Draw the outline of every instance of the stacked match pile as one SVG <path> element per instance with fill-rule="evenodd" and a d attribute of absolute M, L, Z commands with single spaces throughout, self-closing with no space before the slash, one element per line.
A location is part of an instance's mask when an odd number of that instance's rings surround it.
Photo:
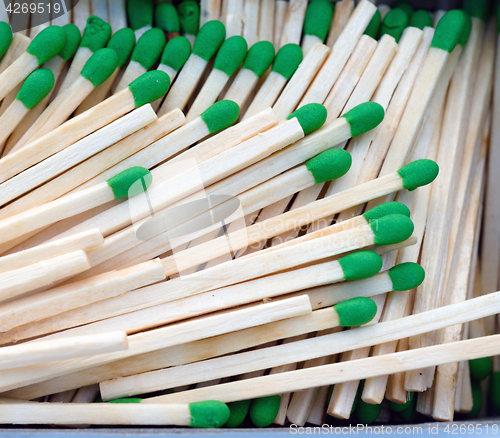
<path fill-rule="evenodd" d="M 500 414 L 500 362 L 490 358 L 500 353 L 500 335 L 496 335 L 495 315 L 500 313 L 499 271 L 500 261 L 500 136 L 500 72 L 497 25 L 487 0 L 464 0 L 463 10 L 416 11 L 404 1 L 390 6 L 351 0 L 210 0 L 173 2 L 143 0 L 80 0 L 73 9 L 27 31 L 14 32 L 15 13 L 2 16 L 0 33 L 0 424 L 121 424 L 220 427 L 320 424 L 345 419 L 360 423 L 454 419 L 454 414 L 485 415 L 487 406 Z M 98 400 L 137 404 L 94 403 Z M 493 388 L 487 401 L 485 384 Z"/>

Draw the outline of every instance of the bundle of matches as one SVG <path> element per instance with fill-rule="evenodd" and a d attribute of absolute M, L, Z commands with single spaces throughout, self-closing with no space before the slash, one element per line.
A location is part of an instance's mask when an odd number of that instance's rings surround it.
<path fill-rule="evenodd" d="M 495 334 L 495 315 L 499 314 L 500 201 L 495 193 L 500 93 L 494 85 L 500 70 L 496 21 L 489 17 L 489 1 L 464 0 L 463 9 L 430 13 L 402 1 L 390 6 L 351 0 L 210 0 L 156 3 L 152 0 L 80 0 L 74 9 L 34 28 L 13 33 L 19 21 L 9 9 L 0 27 L 0 424 L 225 426 L 320 425 L 342 418 L 365 424 L 390 421 L 453 420 L 455 415 L 483 415 L 487 404 L 500 413 L 500 360 L 500 335 Z M 483 402 L 482 392 L 491 373 L 492 398 Z"/>

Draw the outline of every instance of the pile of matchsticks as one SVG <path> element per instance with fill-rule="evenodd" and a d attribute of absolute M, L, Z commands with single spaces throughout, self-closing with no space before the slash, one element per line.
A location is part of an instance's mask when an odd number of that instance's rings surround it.
<path fill-rule="evenodd" d="M 0 14 L 0 424 L 225 426 L 318 425 L 344 420 L 367 424 L 454 419 L 455 414 L 471 417 L 500 414 L 500 336 L 496 334 L 495 314 L 500 313 L 499 271 L 500 261 L 500 173 L 500 55 L 496 20 L 487 0 L 464 0 L 463 10 L 423 12 L 402 1 L 389 6 L 364 0 L 210 0 L 174 2 L 147 0 L 79 0 L 72 10 L 49 17 L 47 22 L 30 28 L 37 12 L 16 16 L 11 7 Z"/>

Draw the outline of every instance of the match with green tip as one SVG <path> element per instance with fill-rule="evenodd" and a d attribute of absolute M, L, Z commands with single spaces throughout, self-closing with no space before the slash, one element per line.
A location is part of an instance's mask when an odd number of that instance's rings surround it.
<path fill-rule="evenodd" d="M 345 301 L 344 301 L 333 306 L 334 310 L 337 312 L 340 326 L 345 327 L 361 326 L 371 321 L 375 316 L 377 312 L 377 305 L 372 299 L 364 297 L 358 297 Z"/>
<path fill-rule="evenodd" d="M 497 415 L 500 415 L 500 371 L 495 371 L 491 374 L 491 378 L 489 384 L 489 396 L 490 404 L 493 409 Z"/>
<path fill-rule="evenodd" d="M 320 128 L 325 123 L 327 116 L 327 110 L 323 105 L 315 103 L 311 103 L 306 105 L 305 105 L 294 112 L 287 117 L 287 120 L 291 120 L 292 118 L 296 118 L 301 126 L 305 136 L 306 135 Z"/>
<path fill-rule="evenodd" d="M 63 49 L 59 52 L 58 56 L 62 58 L 63 60 L 68 61 L 73 57 L 77 50 L 80 44 L 81 40 L 81 35 L 80 31 L 76 25 L 71 23 L 64 26 L 63 27 L 66 37 L 66 41 Z"/>
<path fill-rule="evenodd" d="M 356 407 L 354 410 L 354 414 L 358 422 L 364 424 L 368 425 L 376 421 L 380 415 L 381 409 L 381 404 L 370 404 L 363 401 L 361 397 L 362 392 L 364 384 L 364 380 L 359 386 L 359 390 L 356 398 L 357 400 Z"/>
<path fill-rule="evenodd" d="M 214 20 L 206 23 L 200 30 L 194 44 L 192 53 L 200 57 L 208 62 L 215 54 L 225 39 L 226 33 L 225 27 L 219 20 Z"/>
<path fill-rule="evenodd" d="M 397 291 L 404 291 L 413 289 L 419 286 L 425 280 L 425 272 L 423 268 L 416 263 L 410 262 L 404 262 L 406 263 L 401 263 L 389 269 L 388 274 L 392 282 L 392 290 Z"/>
<path fill-rule="evenodd" d="M 214 69 L 220 70 L 227 74 L 227 76 L 232 76 L 241 64 L 243 61 L 247 53 L 248 47 L 246 40 L 240 36 L 232 36 L 223 43 L 220 48 L 215 59 L 214 65 Z"/>
<path fill-rule="evenodd" d="M 152 183 L 152 175 L 148 169 L 137 166 L 136 167 L 132 167 L 121 172 L 106 181 L 110 188 L 111 188 L 116 199 L 125 199 L 136 195 L 142 193 L 148 189 Z"/>
<path fill-rule="evenodd" d="M 405 1 L 400 1 L 392 5 L 393 9 L 397 8 L 402 10 L 407 15 L 409 20 L 413 15 L 414 13 L 414 10 L 412 6 L 409 2 Z"/>
<path fill-rule="evenodd" d="M 481 19 L 486 23 L 488 21 L 488 17 L 490 5 L 490 0 L 463 0 L 463 8 L 471 17 L 475 17 Z"/>
<path fill-rule="evenodd" d="M 127 0 L 127 14 L 129 23 L 131 27 L 134 31 L 142 28 L 148 26 L 153 27 L 154 0 Z"/>
<path fill-rule="evenodd" d="M 110 399 L 107 403 L 125 404 L 130 403 L 141 403 L 143 399 L 139 398 L 129 397 L 131 398 L 123 398 L 111 400 Z"/>
<path fill-rule="evenodd" d="M 317 37 L 322 41 L 324 41 L 329 31 L 333 15 L 333 8 L 332 3 L 327 0 L 312 0 L 309 4 L 307 8 L 304 21 L 303 30 L 305 35 L 313 35 Z"/>
<path fill-rule="evenodd" d="M 184 34 L 191 35 L 197 35 L 199 30 L 200 18 L 200 7 L 198 2 L 192 0 L 188 0 L 181 3 L 177 6 L 177 10 L 180 24 L 180 26 Z"/>
<path fill-rule="evenodd" d="M 420 415 L 420 414 L 416 409 L 416 397 L 413 396 L 413 392 L 411 394 L 409 402 L 405 403 L 404 406 L 406 406 L 404 409 L 397 413 L 398 417 L 402 419 L 404 421 L 408 423 L 410 422 L 414 422 Z"/>
<path fill-rule="evenodd" d="M 257 77 L 261 77 L 267 70 L 271 65 L 274 59 L 275 55 L 275 50 L 273 45 L 268 41 L 261 41 L 256 43 L 251 47 L 246 56 L 242 68 L 250 70 L 254 72 Z"/>
<path fill-rule="evenodd" d="M 161 30 L 157 28 L 152 28 L 145 32 L 139 39 L 132 53 L 131 60 L 138 63 L 146 70 L 150 70 L 159 59 L 166 44 L 166 40 L 165 33 Z"/>
<path fill-rule="evenodd" d="M 372 277 L 378 273 L 382 267 L 382 259 L 379 254 L 373 251 L 358 251 L 347 255 L 338 259 L 340 265 L 343 272 L 344 280 L 349 281 L 360 280 Z"/>
<path fill-rule="evenodd" d="M 492 366 L 492 362 L 491 357 L 483 357 L 485 358 L 480 358 L 469 360 L 469 370 L 471 379 L 476 382 L 479 382 L 485 379 L 491 374 Z"/>
<path fill-rule="evenodd" d="M 382 20 L 381 14 L 379 10 L 377 8 L 370 22 L 365 30 L 364 34 L 374 39 L 377 39 Z"/>
<path fill-rule="evenodd" d="M 28 76 L 22 85 L 16 97 L 17 100 L 21 101 L 26 108 L 30 109 L 34 107 L 44 99 L 50 92 L 53 88 L 55 80 L 53 73 L 50 69 L 42 68 L 36 70 Z"/>
<path fill-rule="evenodd" d="M 281 402 L 281 398 L 279 395 L 277 395 L 259 398 L 252 401 L 249 412 L 249 416 L 253 424 L 257 427 L 261 428 L 266 427 L 272 424 L 278 414 L 279 408 Z"/>
<path fill-rule="evenodd" d="M 393 9 L 387 13 L 382 22 L 381 29 L 381 36 L 387 34 L 393 37 L 398 43 L 403 33 L 409 22 L 409 16 L 401 9 L 397 9 Z"/>
<path fill-rule="evenodd" d="M 184 36 L 180 36 L 172 39 L 166 45 L 161 58 L 161 63 L 170 67 L 175 71 L 179 71 L 184 65 L 189 57 L 191 53 L 191 45 L 188 39 Z"/>
<path fill-rule="evenodd" d="M 48 61 L 60 53 L 66 42 L 66 34 L 62 27 L 56 26 L 49 26 L 43 30 L 35 37 L 26 50 L 26 52 L 37 58 L 38 65 L 41 65 Z"/>
<path fill-rule="evenodd" d="M 391 214 L 370 222 L 370 225 L 374 234 L 374 242 L 375 246 L 396 244 L 402 242 L 410 237 L 414 229 L 414 225 L 410 218 L 406 216 L 398 214 Z"/>
<path fill-rule="evenodd" d="M 112 36 L 107 45 L 107 48 L 114 50 L 116 52 L 118 61 L 118 67 L 123 67 L 130 57 L 134 48 L 136 43 L 135 34 L 131 28 L 123 28 L 119 30 Z"/>
<path fill-rule="evenodd" d="M 228 420 L 223 426 L 229 428 L 234 428 L 238 427 L 242 424 L 246 417 L 248 413 L 252 400 L 241 400 L 243 401 L 238 401 L 230 403 L 228 405 L 230 412 L 230 416 Z"/>
<path fill-rule="evenodd" d="M 466 16 L 461 10 L 450 10 L 438 22 L 431 45 L 431 47 L 437 48 L 451 53 L 459 41 L 466 25 Z"/>
<path fill-rule="evenodd" d="M 299 65 L 303 59 L 303 53 L 301 47 L 296 44 L 291 43 L 283 46 L 277 53 L 273 64 L 272 71 L 277 73 L 284 77 L 287 80 L 289 80 L 295 72 Z"/>
<path fill-rule="evenodd" d="M 409 163 L 397 171 L 403 180 L 403 187 L 410 191 L 417 189 L 419 187 L 432 183 L 438 175 L 439 171 L 439 167 L 436 162 L 428 159 L 420 159 Z"/>
<path fill-rule="evenodd" d="M 337 179 L 346 174 L 350 168 L 352 163 L 352 156 L 348 151 L 338 148 L 334 148 L 323 152 L 315 157 L 307 161 L 305 164 L 307 168 L 312 174 L 316 183 L 320 183 Z"/>
<path fill-rule="evenodd" d="M 382 106 L 375 102 L 365 102 L 356 106 L 346 113 L 341 116 L 348 122 L 351 128 L 351 136 L 354 137 L 365 133 L 377 127 L 383 120 L 385 112 Z"/>
<path fill-rule="evenodd" d="M 480 383 L 476 382 L 472 382 L 471 387 L 472 392 L 473 406 L 471 411 L 465 414 L 465 418 L 476 418 L 479 414 L 482 408 L 483 400 L 482 389 Z"/>
<path fill-rule="evenodd" d="M 411 213 L 409 209 L 406 205 L 396 201 L 392 201 L 381 204 L 365 212 L 363 215 L 368 222 L 372 221 L 391 214 L 401 214 L 410 217 Z"/>
<path fill-rule="evenodd" d="M 463 31 L 461 35 L 458 43 L 464 48 L 469 38 L 472 28 L 472 20 L 469 14 L 465 12 L 463 12 L 465 19 L 465 23 Z"/>
<path fill-rule="evenodd" d="M 111 26 L 106 22 L 100 18 L 95 16 L 90 16 L 87 21 L 87 24 L 84 30 L 80 45 L 81 47 L 85 47 L 89 49 L 93 52 L 105 47 L 110 39 L 112 31 L 111 30 Z"/>
<path fill-rule="evenodd" d="M 239 105 L 230 100 L 221 100 L 212 105 L 200 115 L 200 116 L 205 123 L 210 133 L 216 133 L 233 125 L 238 119 L 240 112 Z"/>
<path fill-rule="evenodd" d="M 109 78 L 118 66 L 118 58 L 116 52 L 113 50 L 108 48 L 104 48 L 96 51 L 89 59 L 86 63 L 81 72 L 81 75 L 92 83 L 96 87 L 101 84 Z"/>
<path fill-rule="evenodd" d="M 3 57 L 3 56 L 8 49 L 12 41 L 13 37 L 13 33 L 11 27 L 8 23 L 2 21 L 1 23 L 0 21 L 0 58 Z"/>
<path fill-rule="evenodd" d="M 412 392 L 411 391 L 410 396 L 406 402 L 404 403 L 397 403 L 386 399 L 386 402 L 389 408 L 394 412 L 400 412 L 408 408 L 412 403 L 412 401 L 414 397 L 414 393 Z"/>
<path fill-rule="evenodd" d="M 179 17 L 176 9 L 171 3 L 167 2 L 160 2 L 156 7 L 154 16 L 155 18 L 155 26 L 166 32 L 171 32 L 180 33 L 180 26 Z"/>
<path fill-rule="evenodd" d="M 409 23 L 409 26 L 418 28 L 422 30 L 426 27 L 433 27 L 433 20 L 431 15 L 428 11 L 422 10 L 417 10 L 412 16 Z"/>
<path fill-rule="evenodd" d="M 227 405 L 219 401 L 202 401 L 188 404 L 191 415 L 191 421 L 189 425 L 190 427 L 199 428 L 218 428 L 223 426 L 227 422 L 230 417 L 230 411 Z"/>
<path fill-rule="evenodd" d="M 149 103 L 153 102 L 166 94 L 170 86 L 170 78 L 164 71 L 154 70 L 145 73 L 131 83 L 130 83 L 128 87 L 132 93 L 134 98 L 136 108 Z"/>

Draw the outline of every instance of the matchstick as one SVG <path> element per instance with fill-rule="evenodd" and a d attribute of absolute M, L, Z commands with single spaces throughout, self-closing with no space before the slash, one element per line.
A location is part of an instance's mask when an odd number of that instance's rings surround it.
<path fill-rule="evenodd" d="M 113 35 L 120 30 L 127 27 L 126 4 L 126 0 L 108 0 L 109 22 L 111 26 Z"/>
<path fill-rule="evenodd" d="M 403 10 L 398 8 L 394 8 L 386 14 L 382 22 L 381 28 L 380 30 L 382 34 L 387 34 L 393 36 L 397 43 L 401 37 L 404 30 L 409 24 L 409 17 Z"/>
<path fill-rule="evenodd" d="M 108 4 L 107 0 L 91 0 L 91 14 L 98 17 L 104 21 L 107 22 L 109 21 Z"/>
<path fill-rule="evenodd" d="M 333 8 L 330 2 L 322 0 L 313 0 L 308 4 L 304 20 L 304 35 L 302 41 L 302 49 L 305 56 L 313 45 L 317 43 L 323 44 L 325 40 L 329 30 L 333 15 Z"/>
<path fill-rule="evenodd" d="M 153 27 L 154 5 L 154 0 L 132 0 L 127 2 L 127 15 L 130 26 L 134 32 L 137 42 L 144 33 Z"/>
<path fill-rule="evenodd" d="M 200 28 L 209 21 L 216 20 L 220 20 L 221 10 L 221 0 L 200 0 Z"/>
<path fill-rule="evenodd" d="M 244 0 L 227 0 L 227 14 L 223 22 L 226 27 L 226 33 L 228 37 L 235 36 L 241 36 L 243 32 L 244 12 Z"/>
<path fill-rule="evenodd" d="M 192 0 L 188 0 L 185 2 L 183 2 L 177 6 L 178 15 L 179 15 L 180 26 L 183 34 L 191 43 L 193 46 L 198 34 L 200 27 L 200 7 L 198 2 Z M 228 33 L 227 36 L 233 36 Z"/>
<path fill-rule="evenodd" d="M 284 24 L 287 13 L 289 2 L 285 0 L 275 0 L 273 7 L 273 13 L 269 17 L 269 19 L 274 18 L 274 23 L 269 23 L 274 31 L 271 40 L 276 50 L 280 50 L 280 42 Z M 267 0 L 263 0 L 266 1 L 261 9 L 261 13 L 271 9 L 270 3 L 272 3 Z M 261 40 L 266 40 L 263 36 L 260 36 Z M 263 30 L 263 24 L 261 24 L 261 33 Z M 267 32 L 265 36 L 269 36 Z"/>
<path fill-rule="evenodd" d="M 243 36 L 247 42 L 249 47 L 251 47 L 260 40 L 259 33 L 259 25 L 266 25 L 266 23 L 262 24 L 260 23 L 260 19 L 262 16 L 260 13 L 260 0 L 247 0 L 244 4 L 244 15 Z M 264 39 L 264 41 L 270 42 L 271 39 Z"/>
<path fill-rule="evenodd" d="M 99 385 L 89 385 L 80 388 L 73 397 L 71 401 L 73 403 L 93 403 L 99 395 Z"/>
<path fill-rule="evenodd" d="M 74 11 L 73 15 L 74 19 L 74 23 L 79 29 L 81 33 L 83 33 L 87 24 L 87 21 L 91 14 L 90 11 L 90 0 L 79 0 L 77 4 L 74 7 Z"/>
<path fill-rule="evenodd" d="M 170 40 L 180 35 L 180 24 L 178 14 L 176 9 L 174 5 L 168 2 L 162 2 L 156 5 L 154 17 L 155 21 L 155 26 L 159 28 L 164 31 L 167 35 L 167 39 Z"/>
<path fill-rule="evenodd" d="M 354 0 L 341 0 L 336 3 L 332 20 L 330 27 L 326 44 L 329 48 L 333 48 L 334 45 L 338 37 L 344 28 L 350 17 L 354 9 L 355 5 Z"/>
<path fill-rule="evenodd" d="M 308 5 L 307 1 L 303 0 L 291 0 L 287 9 L 280 40 L 279 46 L 280 48 L 285 45 L 290 43 L 299 44 L 301 39 L 303 25 L 307 7 Z"/>
<path fill-rule="evenodd" d="M 13 36 L 12 42 L 7 50 L 1 59 L 0 64 L 0 73 L 2 73 L 15 61 L 23 54 L 24 54 L 31 41 L 29 38 L 22 35 L 16 32 Z"/>

